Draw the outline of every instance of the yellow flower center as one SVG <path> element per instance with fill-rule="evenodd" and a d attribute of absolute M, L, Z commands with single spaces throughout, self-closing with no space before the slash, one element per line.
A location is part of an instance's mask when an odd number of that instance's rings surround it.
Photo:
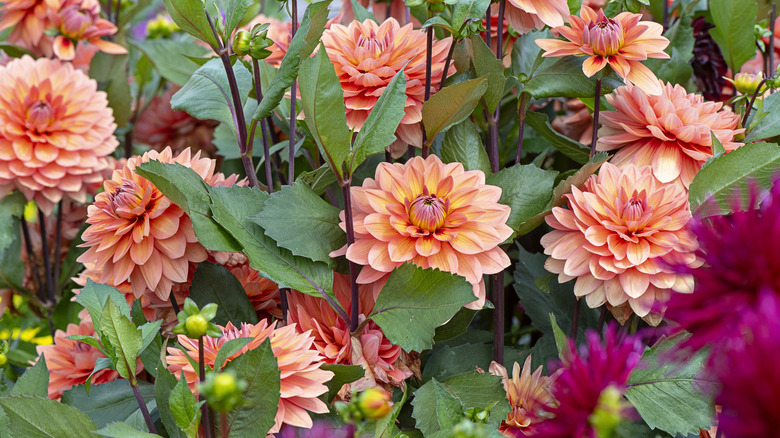
<path fill-rule="evenodd" d="M 592 49 L 595 55 L 606 57 L 617 55 L 624 43 L 624 32 L 620 21 L 608 18 L 600 10 L 596 22 L 590 21 L 583 30 L 583 43 Z"/>
<path fill-rule="evenodd" d="M 28 108 L 27 115 L 27 120 L 31 128 L 35 130 L 39 133 L 45 132 L 49 126 L 54 120 L 54 110 L 48 102 L 42 101 L 38 101 Z"/>
<path fill-rule="evenodd" d="M 449 205 L 448 201 L 445 202 L 434 194 L 428 194 L 427 188 L 423 194 L 419 195 L 410 205 L 408 211 L 410 220 L 413 225 L 423 230 L 431 232 L 435 232 L 444 225 Z"/>
<path fill-rule="evenodd" d="M 363 48 L 376 58 L 391 45 L 391 40 L 389 35 L 387 35 L 383 38 L 377 38 L 376 34 L 372 31 L 371 36 L 361 35 L 357 38 L 356 46 Z"/>

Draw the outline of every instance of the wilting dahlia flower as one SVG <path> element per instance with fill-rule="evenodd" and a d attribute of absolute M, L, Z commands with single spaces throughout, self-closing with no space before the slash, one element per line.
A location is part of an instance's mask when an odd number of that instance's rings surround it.
<path fill-rule="evenodd" d="M 266 49 L 272 52 L 264 61 L 277 68 L 281 65 L 282 60 L 287 52 L 292 36 L 292 23 L 288 22 L 284 22 L 261 14 L 257 16 L 246 25 L 241 28 L 250 31 L 257 24 L 269 23 L 267 37 L 275 43 Z"/>
<path fill-rule="evenodd" d="M 378 383 L 387 383 L 397 386 L 412 375 L 412 371 L 401 363 L 395 365 L 401 354 L 401 348 L 388 340 L 375 322 L 370 321 L 364 325 L 356 339 L 351 336 L 348 325 L 336 313 L 325 300 L 295 291 L 288 293 L 289 307 L 288 320 L 297 325 L 299 332 L 310 332 L 315 339 L 314 346 L 323 355 L 325 363 L 359 365 L 364 367 L 366 372 L 365 377 L 352 385 L 352 389 L 361 390 Z M 349 276 L 334 272 L 333 292 L 343 308 L 350 314 L 351 302 Z M 370 285 L 360 285 L 360 322 L 364 321 L 366 316 L 370 314 L 375 304 Z"/>
<path fill-rule="evenodd" d="M 380 163 L 376 170 L 375 179 L 366 178 L 362 187 L 351 187 L 355 243 L 331 254 L 340 255 L 345 253 L 348 259 L 363 266 L 357 280 L 361 284 L 374 284 L 375 298 L 392 270 L 406 262 L 411 262 L 423 268 L 434 268 L 462 276 L 473 285 L 477 300 L 469 305 L 473 308 L 481 308 L 485 299 L 482 275 L 499 273 L 510 264 L 509 258 L 499 246 L 512 234 L 512 229 L 505 223 L 510 213 L 510 207 L 497 203 L 502 193 L 499 187 L 485 184 L 485 174 L 479 170 L 465 171 L 461 163 L 444 164 L 435 154 L 425 159 L 416 156 L 404 164 Z M 340 214 L 342 230 L 346 228 L 344 212 Z"/>
<path fill-rule="evenodd" d="M 691 218 L 686 192 L 678 186 L 660 183 L 652 174 L 650 167 L 638 167 L 631 165 L 622 170 L 606 162 L 597 176 L 591 176 L 581 188 L 572 187 L 572 194 L 567 194 L 568 210 L 557 206 L 545 220 L 555 230 L 545 235 L 541 241 L 549 258 L 545 264 L 546 269 L 559 275 L 560 283 L 576 278 L 574 293 L 579 298 L 584 296 L 589 307 L 596 308 L 606 303 L 617 319 L 624 322 L 632 311 L 653 325 L 657 325 L 663 316 L 664 306 L 672 291 L 690 293 L 693 285 L 690 276 L 678 273 L 672 264 L 694 266 L 697 261 L 695 238 L 686 226 Z"/>
<path fill-rule="evenodd" d="M 79 314 L 80 324 L 69 324 L 64 332 L 60 330 L 56 331 L 53 345 L 36 346 L 39 357 L 44 354 L 49 374 L 48 398 L 59 399 L 65 391 L 74 386 L 85 383 L 87 379 L 93 372 L 97 359 L 106 357 L 99 349 L 82 342 L 66 338 L 75 335 L 95 336 L 95 331 L 89 313 L 83 309 Z M 116 380 L 119 376 L 115 370 L 109 369 L 104 369 L 95 373 L 90 384 L 100 384 Z M 137 372 L 141 372 L 143 367 L 139 358 L 137 364 Z"/>
<path fill-rule="evenodd" d="M 543 57 L 578 56 L 588 56 L 583 65 L 583 71 L 589 78 L 608 65 L 623 79 L 640 87 L 648 94 L 660 94 L 662 90 L 654 73 L 640 62 L 649 58 L 668 59 L 669 55 L 662 51 L 669 45 L 669 40 L 662 36 L 663 30 L 661 24 L 648 21 L 641 21 L 642 15 L 628 12 L 619 13 L 615 18 L 607 18 L 601 9 L 597 13 L 587 6 L 583 5 L 580 12 L 580 17 L 570 15 L 571 27 L 559 26 L 554 28 L 567 40 L 551 39 L 542 39 L 535 41 L 545 52 Z"/>
<path fill-rule="evenodd" d="M 638 87 L 629 85 L 616 89 L 613 95 L 606 96 L 608 101 L 617 110 L 601 112 L 602 127 L 599 131 L 597 150 L 604 151 L 619 149 L 610 161 L 621 168 L 631 163 L 637 166 L 652 166 L 654 176 L 664 183 L 675 182 L 687 188 L 706 160 L 713 156 L 711 133 L 715 134 L 728 153 L 744 144 L 735 141 L 735 136 L 745 131 L 738 128 L 739 116 L 718 102 L 705 102 L 700 95 L 690 94 L 681 86 L 657 81 L 663 93 L 650 96 Z"/>
<path fill-rule="evenodd" d="M 499 432 L 508 437 L 519 437 L 534 436 L 539 423 L 545 419 L 543 412 L 552 409 L 555 405 L 555 400 L 549 390 L 560 372 L 557 372 L 548 377 L 542 375 L 542 365 L 531 374 L 531 355 L 526 358 L 521 371 L 520 366 L 516 361 L 514 364 L 511 379 L 504 367 L 496 362 L 492 362 L 490 366 L 490 373 L 502 377 L 504 386 L 511 409 L 506 420 L 502 421 Z"/>
<path fill-rule="evenodd" d="M 46 214 L 51 214 L 55 204 L 66 197 L 80 203 L 87 202 L 87 185 L 102 180 L 102 171 L 110 165 L 107 156 L 116 149 L 118 142 L 113 135 L 116 125 L 104 91 L 97 91 L 97 83 L 82 72 L 69 65 L 56 60 L 42 59 L 35 60 L 27 55 L 0 68 L 0 142 L 0 198 L 13 189 L 19 189 L 28 200 L 34 200 Z"/>
<path fill-rule="evenodd" d="M 54 38 L 52 49 L 55 55 L 62 60 L 73 60 L 76 55 L 76 46 L 79 41 L 84 41 L 97 47 L 104 52 L 112 54 L 124 54 L 128 51 L 120 45 L 109 41 L 102 40 L 101 37 L 112 35 L 117 32 L 117 27 L 109 21 L 100 17 L 101 9 L 97 0 L 64 0 L 57 13 L 51 15 L 52 25 L 61 33 Z"/>
<path fill-rule="evenodd" d="M 51 25 L 50 15 L 56 12 L 59 8 L 59 1 L 43 0 L 3 0 L 0 9 L 0 32 L 10 28 L 11 32 L 7 39 L 9 43 L 16 44 L 38 53 L 40 48 L 42 39 L 46 38 L 44 33 Z"/>
<path fill-rule="evenodd" d="M 187 282 L 191 264 L 206 260 L 207 251 L 197 240 L 189 217 L 166 197 L 150 182 L 136 173 L 135 168 L 142 163 L 155 160 L 167 163 L 178 163 L 191 168 L 208 184 L 232 186 L 237 178 L 236 174 L 226 179 L 221 173 L 215 173 L 216 160 L 200 157 L 200 152 L 191 157 L 189 148 L 174 158 L 169 148 L 161 152 L 150 151 L 139 157 L 131 158 L 124 167 L 115 171 L 111 179 L 104 182 L 104 192 L 97 195 L 94 203 L 89 206 L 87 223 L 91 225 L 83 232 L 84 247 L 89 248 L 77 260 L 83 263 L 94 263 L 98 267 L 102 267 L 102 275 L 99 282 L 117 285 L 129 280 L 136 298 L 153 291 L 161 301 L 167 300 L 174 283 Z"/>
<path fill-rule="evenodd" d="M 319 413 L 328 413 L 327 405 L 317 398 L 328 390 L 324 384 L 334 376 L 332 372 L 319 369 L 324 359 L 312 346 L 314 339 L 309 333 L 298 334 L 294 324 L 275 329 L 275 323 L 269 325 L 267 320 L 261 320 L 257 325 L 242 323 L 240 329 L 229 323 L 222 330 L 223 334 L 221 338 L 204 337 L 204 360 L 207 366 L 213 367 L 219 350 L 224 343 L 232 339 L 248 337 L 254 340 L 228 358 L 228 362 L 245 353 L 260 346 L 264 340 L 270 338 L 271 346 L 281 372 L 281 396 L 275 424 L 269 433 L 277 433 L 283 424 L 299 427 L 311 428 L 313 424 L 308 412 Z M 169 370 L 178 377 L 182 371 L 190 387 L 194 392 L 198 378 L 197 373 L 181 349 L 169 346 L 167 360 Z M 195 361 L 199 361 L 198 342 L 179 334 L 178 341 Z"/>
<path fill-rule="evenodd" d="M 359 131 L 381 94 L 397 72 L 403 68 L 407 79 L 407 96 L 405 114 L 396 132 L 397 140 L 391 148 L 393 152 L 404 151 L 407 145 L 422 146 L 422 114 L 426 69 L 426 39 L 424 31 L 413 29 L 412 24 L 401 26 L 393 17 L 380 24 L 368 19 L 363 22 L 354 21 L 347 26 L 334 24 L 323 33 L 322 41 L 341 83 L 344 93 L 348 127 Z M 431 81 L 434 91 L 441 80 L 446 56 L 451 38 L 433 43 L 431 71 Z"/>
<path fill-rule="evenodd" d="M 638 338 L 630 335 L 622 336 L 613 324 L 606 329 L 603 342 L 596 331 L 590 330 L 586 333 L 586 343 L 578 348 L 574 342 L 569 341 L 569 345 L 563 352 L 563 366 L 551 389 L 556 405 L 547 411 L 553 417 L 540 423 L 537 430 L 537 436 L 548 438 L 596 438 L 600 436 L 611 436 L 599 434 L 594 419 L 599 414 L 617 419 L 624 418 L 629 414 L 631 407 L 623 398 L 630 374 L 637 365 L 642 354 L 643 346 Z"/>
<path fill-rule="evenodd" d="M 508 0 L 506 3 L 505 13 L 506 19 L 511 27 L 517 32 L 521 34 L 527 33 L 535 29 L 542 29 L 546 25 L 552 27 L 563 26 L 567 20 L 569 13 L 568 5 L 566 0 Z"/>

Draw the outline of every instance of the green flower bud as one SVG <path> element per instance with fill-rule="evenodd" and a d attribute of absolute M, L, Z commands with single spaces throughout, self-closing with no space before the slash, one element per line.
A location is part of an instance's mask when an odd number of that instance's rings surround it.
<path fill-rule="evenodd" d="M 763 79 L 763 73 L 759 72 L 758 74 L 744 73 L 745 72 L 736 74 L 733 80 L 728 78 L 725 78 L 733 84 L 737 91 L 741 94 L 751 96 L 755 93 Z M 761 91 L 765 91 L 765 85 Z"/>
<path fill-rule="evenodd" d="M 189 298 L 185 298 L 184 309 L 177 314 L 178 323 L 171 332 L 178 334 L 183 334 L 192 339 L 196 339 L 206 335 L 213 337 L 221 337 L 221 330 L 216 326 L 210 322 L 216 315 L 217 309 L 217 305 L 212 303 L 205 306 L 201 309 Z"/>
<path fill-rule="evenodd" d="M 205 335 L 208 329 L 208 322 L 202 315 L 198 314 L 196 315 L 190 316 L 186 319 L 185 326 L 187 336 L 191 338 L 198 338 Z"/>
<path fill-rule="evenodd" d="M 357 406 L 363 417 L 370 419 L 379 419 L 385 417 L 391 412 L 393 403 L 390 394 L 379 386 L 375 386 L 365 390 L 358 395 L 357 400 Z"/>
<path fill-rule="evenodd" d="M 524 83 L 528 80 L 528 76 L 524 73 L 519 73 L 518 76 L 518 80 L 520 83 Z"/>
<path fill-rule="evenodd" d="M 261 60 L 266 58 L 273 53 L 267 48 L 274 44 L 273 40 L 267 37 L 267 29 L 264 29 L 253 36 L 250 43 L 249 50 L 250 56 L 254 59 Z"/>
<path fill-rule="evenodd" d="M 233 39 L 232 46 L 233 52 L 240 56 L 244 56 L 248 54 L 250 45 L 251 37 L 250 33 L 245 30 L 239 30 L 235 35 Z"/>
<path fill-rule="evenodd" d="M 159 13 L 156 18 L 147 22 L 147 39 L 162 39 L 171 37 L 173 33 L 181 29 L 172 21 L 163 15 Z"/>
<path fill-rule="evenodd" d="M 0 354 L 0 369 L 4 368 L 8 363 L 8 359 L 6 355 L 1 353 Z"/>
<path fill-rule="evenodd" d="M 622 395 L 620 391 L 613 386 L 609 386 L 600 394 L 597 407 L 588 419 L 589 423 L 593 426 L 597 433 L 599 438 L 608 438 L 613 436 L 616 429 L 622 421 L 621 411 L 623 410 Z"/>
<path fill-rule="evenodd" d="M 198 386 L 198 390 L 205 398 L 209 406 L 220 412 L 228 412 L 233 410 L 240 406 L 243 402 L 243 393 L 248 386 L 246 381 L 237 379 L 231 371 L 218 373 L 212 372 L 207 373 L 205 382 Z"/>

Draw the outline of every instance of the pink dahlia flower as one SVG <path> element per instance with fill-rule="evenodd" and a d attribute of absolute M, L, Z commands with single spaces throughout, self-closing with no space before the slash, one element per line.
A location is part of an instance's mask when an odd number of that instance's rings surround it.
<path fill-rule="evenodd" d="M 70 61 L 76 57 L 76 46 L 79 41 L 84 41 L 97 47 L 104 52 L 112 54 L 126 54 L 127 50 L 120 45 L 100 38 L 115 34 L 118 28 L 109 21 L 100 17 L 101 9 L 97 0 L 64 0 L 57 12 L 50 14 L 52 25 L 61 33 L 54 38 L 52 50 L 59 59 Z"/>
<path fill-rule="evenodd" d="M 481 308 L 485 301 L 483 274 L 497 274 L 510 264 L 509 258 L 499 246 L 514 232 L 506 223 L 510 213 L 510 207 L 497 203 L 502 193 L 499 187 L 485 184 L 485 174 L 479 170 L 465 171 L 461 163 L 444 164 L 435 154 L 425 159 L 416 156 L 404 164 L 380 163 L 376 170 L 375 179 L 366 178 L 362 187 L 351 187 L 355 243 L 331 254 L 340 255 L 345 253 L 348 259 L 363 266 L 357 280 L 361 284 L 374 284 L 375 298 L 392 270 L 409 261 L 423 268 L 434 268 L 462 276 L 473 285 L 477 300 L 469 305 L 473 308 Z M 346 229 L 344 211 L 340 215 L 342 229 Z"/>
<path fill-rule="evenodd" d="M 200 152 L 191 157 L 189 148 L 174 158 L 169 148 L 160 152 L 150 151 L 139 157 L 131 158 L 124 167 L 115 171 L 111 179 L 104 182 L 104 192 L 97 195 L 93 204 L 89 206 L 87 223 L 91 225 L 83 232 L 84 247 L 89 248 L 77 260 L 83 263 L 93 263 L 103 271 L 99 282 L 117 285 L 129 280 L 136 298 L 152 291 L 161 300 L 167 300 L 174 284 L 187 282 L 192 264 L 207 260 L 207 251 L 197 240 L 189 217 L 166 197 L 150 182 L 136 173 L 135 169 L 139 164 L 153 160 L 169 163 L 178 163 L 191 168 L 209 184 L 231 186 L 237 181 L 236 174 L 226 179 L 223 174 L 215 173 L 216 160 L 200 157 Z"/>
<path fill-rule="evenodd" d="M 366 369 L 366 376 L 351 386 L 353 390 L 361 390 L 379 383 L 386 383 L 398 386 L 412 375 L 412 371 L 400 362 L 395 366 L 401 354 L 401 348 L 388 340 L 375 322 L 371 321 L 365 324 L 359 334 L 353 337 L 350 333 L 348 325 L 341 319 L 325 300 L 292 290 L 288 297 L 290 305 L 288 320 L 297 325 L 299 332 L 311 332 L 315 339 L 314 346 L 323 355 L 325 363 L 359 365 Z M 349 314 L 351 307 L 349 276 L 334 272 L 333 292 L 341 305 Z M 360 285 L 360 322 L 364 321 L 366 316 L 370 314 L 375 304 L 370 285 Z"/>
<path fill-rule="evenodd" d="M 639 166 L 652 166 L 654 176 L 663 183 L 675 182 L 687 188 L 706 160 L 713 156 L 711 132 L 719 139 L 727 153 L 743 145 L 735 140 L 736 135 L 743 133 L 745 129 L 738 129 L 740 116 L 718 102 L 705 102 L 701 96 L 687 92 L 683 87 L 658 81 L 662 91 L 659 95 L 649 95 L 640 88 L 630 85 L 616 89 L 613 95 L 606 96 L 608 101 L 617 111 L 603 111 L 600 118 L 603 126 L 599 131 L 597 150 L 608 151 L 618 149 L 611 161 L 615 165 L 622 167 L 632 164 Z"/>
<path fill-rule="evenodd" d="M 490 366 L 490 373 L 502 377 L 504 386 L 511 409 L 506 420 L 502 421 L 499 431 L 506 437 L 524 437 L 537 436 L 535 432 L 539 423 L 546 419 L 544 412 L 555 406 L 555 400 L 551 394 L 550 389 L 559 373 L 559 371 L 548 377 L 542 375 L 542 365 L 531 374 L 531 355 L 526 358 L 521 371 L 520 365 L 515 361 L 511 379 L 505 367 L 493 361 Z"/>
<path fill-rule="evenodd" d="M 542 39 L 535 41 L 545 52 L 543 57 L 578 56 L 588 56 L 583 65 L 583 71 L 588 78 L 609 65 L 621 78 L 642 88 L 646 93 L 656 95 L 662 92 L 655 74 L 640 62 L 649 58 L 668 59 L 669 55 L 662 51 L 669 45 L 669 40 L 662 36 L 663 28 L 660 24 L 648 21 L 641 21 L 642 15 L 628 12 L 619 13 L 615 18 L 607 18 L 601 9 L 597 12 L 587 6 L 583 5 L 580 12 L 580 16 L 570 15 L 571 27 L 561 26 L 553 28 L 566 39 Z"/>
<path fill-rule="evenodd" d="M 554 230 L 543 237 L 541 243 L 549 257 L 545 265 L 546 269 L 557 274 L 561 283 L 575 279 L 574 293 L 579 298 L 584 297 L 589 307 L 594 308 L 607 304 L 618 320 L 624 322 L 632 311 L 653 325 L 657 325 L 663 316 L 664 304 L 673 292 L 690 293 L 694 287 L 690 275 L 678 273 L 674 264 L 697 266 L 695 235 L 686 227 L 691 217 L 686 193 L 680 186 L 661 184 L 653 175 L 650 167 L 629 166 L 622 170 L 606 162 L 597 176 L 591 176 L 581 188 L 572 187 L 572 194 L 567 194 L 568 209 L 557 207 L 545 219 Z"/>
<path fill-rule="evenodd" d="M 535 29 L 542 29 L 546 25 L 553 28 L 561 26 L 568 21 L 569 11 L 568 5 L 566 0 L 508 0 L 506 4 L 505 13 L 506 19 L 511 27 L 520 34 L 525 34 Z"/>
<path fill-rule="evenodd" d="M 314 425 L 308 413 L 328 413 L 328 406 L 317 397 L 328 391 L 326 384 L 333 376 L 332 372 L 319 369 L 324 360 L 319 352 L 313 348 L 314 339 L 309 332 L 297 333 L 295 323 L 275 329 L 275 323 L 269 325 L 268 320 L 262 320 L 256 325 L 243 323 L 239 329 L 230 323 L 222 329 L 223 336 L 219 338 L 204 337 L 204 361 L 207 366 L 214 367 L 218 352 L 223 344 L 232 339 L 248 337 L 254 340 L 228 358 L 228 362 L 245 353 L 260 346 L 264 340 L 270 338 L 271 346 L 281 372 L 281 396 L 274 426 L 268 433 L 278 433 L 283 424 L 298 427 L 310 428 Z M 179 378 L 181 371 L 194 393 L 198 378 L 197 373 L 183 351 L 176 347 L 168 347 L 169 354 L 166 358 L 169 370 Z M 199 361 L 198 341 L 179 334 L 178 340 L 193 360 Z"/>
<path fill-rule="evenodd" d="M 46 37 L 44 31 L 52 26 L 50 14 L 57 11 L 60 5 L 60 0 L 3 0 L 0 9 L 0 31 L 12 29 L 7 42 L 24 47 L 36 53 L 40 52 L 41 44 Z"/>
<path fill-rule="evenodd" d="M 0 198 L 15 188 L 20 190 L 28 200 L 34 200 L 46 214 L 51 214 L 55 204 L 66 197 L 80 203 L 87 202 L 87 186 L 103 179 L 102 171 L 110 165 L 107 156 L 116 149 L 118 142 L 113 135 L 116 125 L 104 91 L 97 91 L 97 82 L 70 65 L 56 60 L 42 59 L 35 60 L 27 55 L 0 68 L 0 142 Z"/>
<path fill-rule="evenodd" d="M 393 152 L 405 151 L 407 145 L 422 146 L 422 109 L 424 98 L 426 67 L 426 39 L 424 31 L 413 29 L 412 24 L 401 26 L 393 17 L 379 24 L 369 19 L 363 22 L 353 21 L 347 26 L 335 23 L 323 33 L 322 42 L 341 82 L 344 93 L 347 121 L 350 128 L 359 131 L 384 90 L 397 72 L 403 68 L 407 81 L 407 96 L 405 114 L 396 132 L 397 141 L 390 147 Z M 431 83 L 435 85 L 441 81 L 445 61 L 451 38 L 433 43 L 431 71 Z"/>

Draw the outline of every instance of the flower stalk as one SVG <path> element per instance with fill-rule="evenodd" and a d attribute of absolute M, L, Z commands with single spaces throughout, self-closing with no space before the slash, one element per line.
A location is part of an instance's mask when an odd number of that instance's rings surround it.
<path fill-rule="evenodd" d="M 426 69 L 424 103 L 429 100 L 431 93 L 431 81 L 433 41 L 433 26 L 427 28 L 426 33 Z M 428 145 L 426 132 L 423 124 L 423 134 L 422 157 L 425 158 L 429 155 L 429 145 Z M 429 13 L 429 19 L 430 17 L 430 11 Z"/>
<path fill-rule="evenodd" d="M 520 164 L 522 156 L 523 148 L 523 143 L 524 131 L 526 115 L 526 110 L 528 95 L 527 93 L 521 93 L 520 101 L 518 108 L 518 118 L 519 128 L 517 146 L 517 150 L 515 164 Z"/>
<path fill-rule="evenodd" d="M 146 405 L 140 392 L 137 385 L 136 379 L 132 375 L 129 382 L 137 402 L 140 410 L 145 421 L 148 429 L 151 434 L 156 434 L 157 432 Z"/>
<path fill-rule="evenodd" d="M 296 133 L 296 124 L 297 82 L 297 77 L 291 87 L 291 97 L 289 121 L 288 168 L 288 183 L 291 184 L 295 181 L 295 145 L 297 136 Z M 294 38 L 298 27 L 298 23 L 297 0 L 291 0 L 292 35 L 290 39 Z"/>
<path fill-rule="evenodd" d="M 595 155 L 596 149 L 597 139 L 597 135 L 599 123 L 600 101 L 601 97 L 602 79 L 598 78 L 596 81 L 595 90 L 595 96 L 593 117 L 592 134 L 592 138 L 589 157 L 591 158 Z"/>
<path fill-rule="evenodd" d="M 264 163 L 266 182 L 268 193 L 273 193 L 273 182 L 270 153 L 270 146 L 268 136 L 268 132 L 267 119 L 263 118 L 260 122 L 263 143 Z M 256 93 L 257 100 L 259 103 L 262 99 L 261 79 L 259 69 L 259 64 L 258 60 L 253 58 L 253 69 L 255 81 Z M 257 121 L 253 121 L 252 128 L 252 133 L 254 133 Z M 250 138 L 249 145 L 251 146 L 254 140 Z"/>
<path fill-rule="evenodd" d="M 349 268 L 351 295 L 351 304 L 349 325 L 351 333 L 355 333 L 359 325 L 359 296 L 357 282 L 357 266 L 355 262 L 349 261 Z M 347 249 L 351 245 L 355 243 L 355 238 L 350 187 L 351 183 L 351 179 L 347 179 L 341 183 L 345 207 L 345 220 L 347 240 Z"/>
<path fill-rule="evenodd" d="M 744 116 L 741 123 L 743 128 L 747 127 L 747 123 L 754 104 L 759 94 L 769 78 L 764 78 L 759 84 L 756 89 L 746 107 Z"/>
<path fill-rule="evenodd" d="M 205 381 L 205 364 L 204 341 L 202 334 L 198 339 L 198 346 L 199 356 L 198 360 L 199 370 L 199 380 L 202 385 Z M 204 403 L 201 407 L 204 433 L 206 438 L 211 438 L 211 422 L 210 413 L 208 405 Z"/>

